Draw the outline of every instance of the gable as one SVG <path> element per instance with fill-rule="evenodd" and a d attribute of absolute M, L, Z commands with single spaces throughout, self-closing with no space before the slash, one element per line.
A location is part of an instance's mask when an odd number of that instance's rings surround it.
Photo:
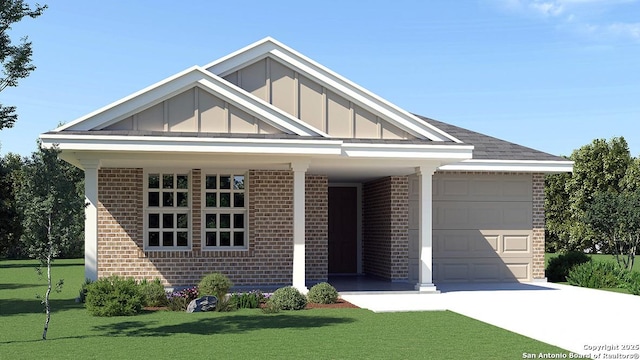
<path fill-rule="evenodd" d="M 414 135 L 394 125 L 382 116 L 366 109 L 365 106 L 334 91 L 302 74 L 294 69 L 268 56 L 224 75 L 223 78 L 306 123 L 334 137 L 343 138 L 376 139 L 416 139 Z"/>
<path fill-rule="evenodd" d="M 233 105 L 226 101 L 198 87 L 194 87 L 115 123 L 98 130 L 118 130 L 180 132 L 242 133 L 247 134 L 279 134 L 284 132 Z"/>
<path fill-rule="evenodd" d="M 242 89 L 199 67 L 195 66 L 62 126 L 56 129 L 55 132 L 76 131 L 153 129 L 160 131 L 192 132 L 213 130 L 225 132 L 252 133 L 282 133 L 301 136 L 315 136 L 328 137 L 326 133 L 318 130 L 264 101 L 248 94 Z"/>
<path fill-rule="evenodd" d="M 387 101 L 279 42 L 268 37 L 204 66 L 207 71 L 229 79 L 231 81 L 257 93 L 261 93 L 271 101 L 269 91 L 273 81 L 280 78 L 270 68 L 270 63 L 276 62 L 295 73 L 290 77 L 299 85 L 293 87 L 294 95 L 296 90 L 300 98 L 303 88 L 298 84 L 305 78 L 325 89 L 322 99 L 324 104 L 321 108 L 325 113 L 313 112 L 317 116 L 321 116 L 320 122 L 325 122 L 326 130 L 332 132 L 331 128 L 337 128 L 344 132 L 344 124 L 333 124 L 329 118 L 326 95 L 329 91 L 346 100 L 351 102 L 376 116 L 376 128 L 389 138 L 413 138 L 432 141 L 462 143 L 459 140 L 442 130 L 422 121 L 412 114 Z M 356 111 L 354 107 L 350 105 L 348 109 L 351 116 L 348 122 L 352 137 L 361 137 L 355 132 L 356 125 L 353 117 Z M 296 115 L 301 114 L 305 111 L 303 106 L 294 99 L 293 106 L 300 106 L 292 112 Z M 242 84 L 242 76 L 250 73 L 252 85 Z M 262 68 L 265 74 L 254 77 L 253 72 Z M 402 131 L 412 136 L 400 135 Z"/>

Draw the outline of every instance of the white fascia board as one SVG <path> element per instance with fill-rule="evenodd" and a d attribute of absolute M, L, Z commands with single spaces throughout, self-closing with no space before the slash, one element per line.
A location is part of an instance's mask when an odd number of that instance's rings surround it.
<path fill-rule="evenodd" d="M 115 118 L 124 118 L 126 114 L 132 114 L 141 107 L 153 102 L 159 98 L 171 94 L 176 93 L 195 81 L 193 77 L 188 75 L 197 73 L 199 66 L 194 66 L 172 76 L 125 97 L 55 129 L 53 131 L 74 130 L 91 130 Z"/>
<path fill-rule="evenodd" d="M 57 145 L 60 150 L 67 151 L 121 151 L 144 152 L 164 152 L 179 153 L 183 152 L 200 153 L 287 154 L 332 155 L 340 155 L 342 141 L 332 140 L 310 140 L 227 138 L 172 137 L 150 136 L 113 136 L 63 134 L 43 134 L 40 138 L 44 147 L 50 147 Z"/>
<path fill-rule="evenodd" d="M 564 173 L 573 171 L 573 161 L 558 161 L 514 160 L 466 160 L 460 162 L 441 166 L 437 170 L 448 171 L 486 171 L 509 172 L 532 172 L 555 173 Z"/>
<path fill-rule="evenodd" d="M 471 159 L 474 146 L 468 145 L 432 145 L 410 144 L 378 144 L 356 143 L 344 143 L 342 147 L 344 154 L 350 157 L 375 158 L 400 158 L 423 159 L 430 159 L 447 161 L 464 160 Z"/>
<path fill-rule="evenodd" d="M 302 136 L 320 136 L 329 138 L 329 135 L 305 123 L 300 120 L 240 88 L 233 85 L 219 77 L 203 71 L 207 78 L 198 81 L 198 83 L 204 91 L 209 90 L 214 95 L 220 97 L 233 104 L 238 104 L 243 110 L 260 119 L 265 121 L 278 128 L 288 132 Z M 253 101 L 246 101 L 250 98 Z"/>
<path fill-rule="evenodd" d="M 291 66 L 308 77 L 318 81 L 333 91 L 355 100 L 368 110 L 382 115 L 397 122 L 398 126 L 408 131 L 414 135 L 421 136 L 434 141 L 444 141 L 449 140 L 458 143 L 463 142 L 432 125 L 421 120 L 414 115 L 400 108 L 303 55 L 281 43 L 268 37 L 204 66 L 205 69 L 220 76 L 224 76 L 238 69 L 244 65 L 261 59 L 269 55 Z"/>
<path fill-rule="evenodd" d="M 91 130 L 97 128 L 103 128 L 134 114 L 195 86 L 199 86 L 212 92 L 213 95 L 218 96 L 259 118 L 284 131 L 303 136 L 317 136 L 330 137 L 325 133 L 316 129 L 307 124 L 245 91 L 232 85 L 223 79 L 197 66 L 195 66 L 113 103 L 59 128 L 53 131 L 72 130 Z"/>
<path fill-rule="evenodd" d="M 250 62 L 254 62 L 257 58 L 266 54 L 275 47 L 278 42 L 274 39 L 270 37 L 266 37 L 257 41 L 227 55 L 213 61 L 203 66 L 206 70 L 214 73 L 219 76 L 223 76 L 228 72 L 232 72 L 231 70 L 242 65 Z"/>

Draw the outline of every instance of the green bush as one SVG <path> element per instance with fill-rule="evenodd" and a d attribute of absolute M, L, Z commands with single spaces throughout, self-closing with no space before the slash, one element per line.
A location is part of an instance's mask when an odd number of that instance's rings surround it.
<path fill-rule="evenodd" d="M 249 308 L 258 308 L 265 300 L 264 295 L 259 291 L 249 291 L 251 292 L 239 293 L 233 293 L 230 298 L 230 301 L 235 304 L 238 309 Z"/>
<path fill-rule="evenodd" d="M 269 299 L 268 304 L 280 310 L 300 310 L 305 308 L 307 303 L 306 297 L 300 293 L 297 289 L 291 286 L 280 288 L 273 293 Z"/>
<path fill-rule="evenodd" d="M 160 280 L 156 278 L 156 279 L 150 282 L 145 279 L 140 283 L 140 292 L 142 296 L 144 306 L 154 307 L 158 307 L 167 306 L 168 302 L 167 299 L 167 295 L 163 286 Z"/>
<path fill-rule="evenodd" d="M 636 295 L 640 295 L 640 272 L 635 271 L 633 272 L 629 272 L 626 277 L 624 282 L 623 287 L 627 289 L 631 294 Z"/>
<path fill-rule="evenodd" d="M 86 278 L 84 283 L 83 283 L 79 292 L 79 296 L 77 301 L 84 303 L 86 302 L 87 288 L 87 286 L 94 282 L 91 279 L 87 278 Z"/>
<path fill-rule="evenodd" d="M 567 281 L 572 285 L 590 288 L 614 288 L 624 284 L 624 279 L 626 276 L 626 271 L 613 262 L 607 261 L 590 261 L 576 266 L 571 269 L 567 277 Z"/>
<path fill-rule="evenodd" d="M 211 273 L 202 278 L 198 285 L 198 290 L 199 296 L 213 295 L 217 297 L 219 301 L 225 297 L 229 290 L 233 285 L 231 281 L 224 275 L 220 273 Z"/>
<path fill-rule="evenodd" d="M 279 313 L 280 311 L 280 309 L 275 306 L 272 302 L 268 301 L 261 309 L 262 312 L 266 314 L 272 314 Z"/>
<path fill-rule="evenodd" d="M 307 296 L 310 302 L 320 304 L 332 304 L 337 302 L 338 296 L 338 292 L 333 286 L 326 282 L 322 282 L 313 286 L 310 290 Z"/>
<path fill-rule="evenodd" d="M 234 311 L 238 309 L 237 305 L 231 298 L 231 297 L 224 296 L 224 297 L 218 299 L 215 309 L 215 311 L 220 312 L 229 312 Z"/>
<path fill-rule="evenodd" d="M 567 281 L 567 276 L 570 270 L 575 266 L 591 261 L 591 258 L 585 253 L 577 251 L 569 251 L 551 259 L 547 266 L 545 274 L 549 282 L 562 282 Z"/>
<path fill-rule="evenodd" d="M 131 278 L 126 279 L 116 276 L 100 279 L 92 283 L 87 286 L 86 305 L 87 310 L 94 316 L 128 316 L 138 314 L 141 310 L 143 306 L 143 302 L 139 287 L 135 280 Z"/>

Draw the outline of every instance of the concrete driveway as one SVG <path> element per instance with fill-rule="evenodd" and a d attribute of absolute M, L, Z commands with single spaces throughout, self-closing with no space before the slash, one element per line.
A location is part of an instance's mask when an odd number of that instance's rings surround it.
<path fill-rule="evenodd" d="M 526 336 L 580 354 L 590 354 L 604 358 L 621 358 L 640 359 L 640 296 L 636 296 L 550 283 L 517 283 L 515 284 L 458 284 L 437 285 L 441 294 L 424 294 L 404 292 L 348 293 L 342 294 L 342 298 L 362 308 L 370 309 L 375 312 L 449 310 Z M 631 356 L 629 357 L 615 357 L 617 353 Z"/>

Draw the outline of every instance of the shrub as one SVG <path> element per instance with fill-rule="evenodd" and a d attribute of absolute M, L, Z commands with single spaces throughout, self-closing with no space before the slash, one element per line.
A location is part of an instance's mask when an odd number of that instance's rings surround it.
<path fill-rule="evenodd" d="M 150 282 L 145 279 L 140 283 L 140 292 L 142 296 L 144 306 L 155 307 L 167 306 L 167 296 L 164 287 L 159 279 L 156 279 Z"/>
<path fill-rule="evenodd" d="M 94 316 L 128 316 L 137 314 L 141 311 L 143 304 L 142 297 L 140 293 L 138 285 L 134 279 L 130 278 L 125 279 L 117 276 L 113 276 L 100 279 L 92 283 L 87 286 L 86 305 L 87 310 Z"/>
<path fill-rule="evenodd" d="M 87 278 L 86 278 L 84 283 L 83 283 L 79 292 L 79 296 L 76 302 L 86 303 L 84 302 L 86 302 L 87 288 L 87 286 L 94 282 L 91 279 Z"/>
<path fill-rule="evenodd" d="M 576 266 L 571 269 L 567 277 L 567 281 L 572 285 L 590 288 L 612 288 L 617 287 L 623 284 L 623 280 L 626 276 L 626 271 L 613 262 L 607 261 L 590 261 Z"/>
<path fill-rule="evenodd" d="M 211 273 L 202 278 L 198 285 L 198 290 L 199 296 L 212 295 L 216 296 L 219 301 L 224 298 L 229 291 L 233 284 L 226 276 L 220 273 Z"/>
<path fill-rule="evenodd" d="M 313 303 L 324 304 L 332 304 L 337 302 L 338 296 L 338 292 L 330 283 L 322 282 L 317 284 L 312 287 L 307 295 L 309 301 Z"/>
<path fill-rule="evenodd" d="M 623 287 L 627 289 L 631 294 L 636 295 L 640 295 L 640 272 L 635 271 L 633 272 L 629 272 L 625 278 L 625 283 L 624 281 Z"/>
<path fill-rule="evenodd" d="M 279 313 L 280 311 L 280 309 L 270 301 L 268 301 L 265 305 L 265 306 L 261 308 L 261 311 L 266 314 L 270 314 Z"/>
<path fill-rule="evenodd" d="M 237 310 L 237 304 L 230 298 L 232 297 L 225 296 L 223 297 L 218 299 L 215 309 L 216 312 L 228 312 Z"/>
<path fill-rule="evenodd" d="M 569 251 L 551 259 L 548 264 L 546 271 L 546 276 L 549 282 L 562 282 L 567 281 L 567 276 L 570 270 L 575 266 L 591 261 L 591 258 L 585 253 L 577 251 Z"/>
<path fill-rule="evenodd" d="M 230 298 L 230 301 L 234 303 L 238 309 L 247 308 L 257 308 L 266 300 L 262 292 L 255 290 L 257 291 L 252 291 L 244 293 L 233 293 Z"/>
<path fill-rule="evenodd" d="M 267 304 L 270 306 L 273 306 L 280 310 L 300 310 L 305 308 L 307 303 L 306 297 L 300 293 L 297 289 L 291 286 L 279 288 L 272 294 Z"/>
<path fill-rule="evenodd" d="M 167 305 L 171 311 L 186 311 L 188 304 L 193 300 L 198 299 L 198 291 L 196 287 L 191 287 L 176 291 L 166 294 L 167 300 Z"/>

